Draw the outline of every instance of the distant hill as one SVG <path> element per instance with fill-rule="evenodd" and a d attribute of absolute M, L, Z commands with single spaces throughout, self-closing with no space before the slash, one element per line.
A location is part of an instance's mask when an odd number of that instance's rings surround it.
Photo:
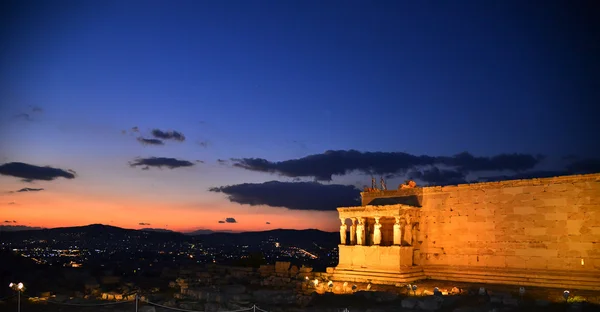
<path fill-rule="evenodd" d="M 198 230 L 184 233 L 184 234 L 192 236 L 197 235 L 202 235 L 215 233 L 215 231 L 204 229 L 200 229 Z"/>
<path fill-rule="evenodd" d="M 37 227 L 32 227 L 20 225 L 0 225 L 0 232 L 5 231 L 19 231 L 34 230 L 38 230 L 43 229 L 45 228 Z"/>
<path fill-rule="evenodd" d="M 301 230 L 285 229 L 277 229 L 275 230 L 252 232 L 228 233 L 218 232 L 196 236 L 199 240 L 207 244 L 224 244 L 224 242 L 231 244 L 253 245 L 262 242 L 273 240 L 285 245 L 289 245 L 301 247 L 316 244 L 325 247 L 335 247 L 339 242 L 339 232 L 326 232 L 314 229 Z"/>
<path fill-rule="evenodd" d="M 25 231 L 7 231 L 1 233 L 3 241 L 42 240 L 54 240 L 63 242 L 84 240 L 89 243 L 97 242 L 101 244 L 107 242 L 116 242 L 125 241 L 134 242 L 138 241 L 171 242 L 200 242 L 207 245 L 257 245 L 263 242 L 276 241 L 282 244 L 303 247 L 318 245 L 324 247 L 333 247 L 337 245 L 339 238 L 339 232 L 325 232 L 313 229 L 307 230 L 280 229 L 267 231 L 234 233 L 230 232 L 215 232 L 208 230 L 200 230 L 185 234 L 164 229 L 155 229 L 149 228 L 138 230 L 121 228 L 108 225 L 93 224 L 88 226 L 67 227 L 47 229 L 32 229 Z"/>
<path fill-rule="evenodd" d="M 125 240 L 131 241 L 142 240 L 169 241 L 178 241 L 183 240 L 185 236 L 181 233 L 173 232 L 139 231 L 140 230 L 126 229 L 107 225 L 97 224 L 73 227 L 67 227 L 22 231 L 6 232 L 2 234 L 3 238 L 7 240 L 11 239 L 16 240 L 32 239 L 36 240 L 43 239 L 51 239 L 59 241 L 81 240 L 85 240 L 89 242 L 100 241 L 110 241 L 115 242 Z"/>
<path fill-rule="evenodd" d="M 170 230 L 166 229 L 158 228 L 143 228 L 138 231 L 156 232 L 169 232 L 174 233 L 175 231 Z"/>

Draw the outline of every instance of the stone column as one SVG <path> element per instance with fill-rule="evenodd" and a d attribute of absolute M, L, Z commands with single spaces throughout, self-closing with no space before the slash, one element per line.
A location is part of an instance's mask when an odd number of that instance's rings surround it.
<path fill-rule="evenodd" d="M 356 232 L 357 238 L 357 244 L 360 245 L 365 245 L 365 230 L 364 219 L 363 217 L 359 217 L 358 219 L 358 223 Z"/>
<path fill-rule="evenodd" d="M 381 243 L 381 229 L 382 225 L 379 222 L 380 217 L 375 217 L 374 233 L 373 238 L 373 245 L 380 245 Z"/>
<path fill-rule="evenodd" d="M 355 245 L 356 243 L 356 233 L 357 229 L 356 222 L 357 221 L 356 218 L 351 218 L 352 224 L 350 228 L 350 243 L 351 245 Z"/>
<path fill-rule="evenodd" d="M 393 245 L 401 245 L 401 237 L 402 239 L 401 230 L 400 217 L 395 217 L 395 223 L 393 227 Z"/>
<path fill-rule="evenodd" d="M 341 223 L 340 230 L 340 243 L 341 245 L 345 245 L 346 243 L 347 226 L 345 223 L 345 218 L 340 218 Z"/>

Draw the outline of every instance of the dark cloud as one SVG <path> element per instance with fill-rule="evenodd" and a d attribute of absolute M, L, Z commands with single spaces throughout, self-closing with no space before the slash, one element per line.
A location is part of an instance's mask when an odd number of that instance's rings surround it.
<path fill-rule="evenodd" d="M 21 120 L 32 121 L 31 116 L 27 113 L 22 113 L 15 115 L 14 118 L 17 119 Z"/>
<path fill-rule="evenodd" d="M 224 224 L 225 222 L 226 221 L 220 220 L 219 219 L 218 223 Z"/>
<path fill-rule="evenodd" d="M 284 207 L 289 209 L 302 210 L 311 210 L 332 211 L 341 206 L 355 206 L 360 205 L 360 190 L 353 186 L 330 184 L 326 185 L 315 182 L 287 182 L 272 181 L 264 183 L 254 184 L 249 183 L 210 188 L 209 190 L 213 192 L 220 192 L 226 194 L 231 202 L 250 205 L 265 205 L 275 207 Z"/>
<path fill-rule="evenodd" d="M 200 141 L 196 142 L 199 143 L 197 144 L 204 148 L 207 148 L 209 144 L 209 142 L 207 141 Z"/>
<path fill-rule="evenodd" d="M 266 224 L 268 225 L 272 224 L 271 223 L 267 221 Z"/>
<path fill-rule="evenodd" d="M 139 224 L 140 226 L 151 225 L 150 223 L 140 222 Z"/>
<path fill-rule="evenodd" d="M 219 159 L 217 159 L 217 163 L 221 165 L 225 165 L 229 162 L 227 160 Z"/>
<path fill-rule="evenodd" d="M 12 201 L 7 204 L 9 205 L 16 205 L 18 204 L 14 201 Z"/>
<path fill-rule="evenodd" d="M 13 220 L 12 221 L 10 220 L 5 220 L 4 223 L 17 223 L 17 221 Z"/>
<path fill-rule="evenodd" d="M 506 170 L 521 171 L 531 169 L 541 161 L 542 157 L 523 154 L 503 154 L 491 157 L 475 157 L 466 152 L 450 157 L 441 156 L 437 157 L 423 155 L 419 156 L 401 152 L 362 152 L 354 150 L 328 151 L 322 154 L 310 155 L 299 159 L 295 159 L 278 162 L 271 162 L 265 159 L 255 158 L 232 159 L 233 166 L 254 171 L 275 173 L 289 177 L 313 177 L 319 181 L 331 181 L 333 175 L 342 175 L 357 171 L 368 174 L 384 175 L 393 174 L 404 174 L 411 169 L 417 169 L 423 166 L 440 165 L 449 166 L 456 170 L 465 173 L 480 171 Z"/>
<path fill-rule="evenodd" d="M 494 182 L 508 180 L 530 179 L 539 178 L 546 178 L 559 176 L 570 175 L 569 171 L 532 171 L 510 175 L 502 175 L 481 177 L 477 179 L 477 182 Z"/>
<path fill-rule="evenodd" d="M 138 142 L 139 142 L 145 145 L 164 145 L 164 143 L 162 140 L 156 139 L 148 139 L 141 137 L 139 137 L 137 138 Z"/>
<path fill-rule="evenodd" d="M 480 177 L 477 181 L 484 182 L 490 182 L 506 180 L 526 179 L 541 178 L 545 178 L 578 174 L 600 173 L 600 159 L 595 159 L 591 158 L 585 159 L 581 159 L 575 156 L 567 158 L 569 159 L 573 159 L 574 161 L 567 165 L 565 169 L 561 170 L 528 171 L 510 175 L 503 175 Z M 567 159 L 564 156 L 563 160 Z"/>
<path fill-rule="evenodd" d="M 166 140 L 170 139 L 178 141 L 183 141 L 185 140 L 185 136 L 181 133 L 176 131 L 162 131 L 158 129 L 154 129 L 153 131 L 152 129 L 152 135 L 157 138 Z"/>
<path fill-rule="evenodd" d="M 42 113 L 43 111 L 43 109 L 39 107 L 35 106 L 31 108 L 31 111 L 37 113 Z"/>
<path fill-rule="evenodd" d="M 136 126 L 135 126 L 131 128 L 131 131 L 134 132 L 139 132 L 139 128 Z"/>
<path fill-rule="evenodd" d="M 432 164 L 439 164 L 454 167 L 460 171 L 465 172 L 490 171 L 509 170 L 519 172 L 531 169 L 544 159 L 544 157 L 540 155 L 535 156 L 524 154 L 502 154 L 490 157 L 476 157 L 466 152 L 464 152 L 451 157 L 437 157 L 435 162 Z"/>
<path fill-rule="evenodd" d="M 139 158 L 129 164 L 131 167 L 140 166 L 146 166 L 142 169 L 146 170 L 146 167 L 160 167 L 158 168 L 166 167 L 172 169 L 182 167 L 186 167 L 195 166 L 192 162 L 184 160 L 179 160 L 174 158 L 156 157 L 149 158 Z"/>
<path fill-rule="evenodd" d="M 69 179 L 75 178 L 74 172 L 66 171 L 62 169 L 54 168 L 48 166 L 44 167 L 37 166 L 19 162 L 13 162 L 0 165 L 0 174 L 23 178 L 24 181 L 30 182 L 34 180 L 43 180 L 48 181 L 53 180 L 57 178 L 62 177 Z"/>
<path fill-rule="evenodd" d="M 204 161 L 200 160 L 196 160 L 197 163 L 203 163 L 201 164 L 206 163 Z"/>
<path fill-rule="evenodd" d="M 236 219 L 231 217 L 229 217 L 225 219 L 225 222 L 228 223 L 237 223 Z"/>
<path fill-rule="evenodd" d="M 575 174 L 596 173 L 600 173 L 600 159 L 583 159 L 581 160 L 577 160 L 568 165 L 567 169 L 570 173 Z"/>
<path fill-rule="evenodd" d="M 431 185 L 439 185 L 437 186 L 447 185 L 467 183 L 466 179 L 465 174 L 459 171 L 452 170 L 440 169 L 436 167 L 433 167 L 422 170 L 414 170 L 409 173 L 408 176 L 411 179 L 417 179 L 425 182 Z"/>
<path fill-rule="evenodd" d="M 42 188 L 23 188 L 17 191 L 15 192 L 35 192 L 45 190 Z"/>
<path fill-rule="evenodd" d="M 121 130 L 121 134 L 126 135 L 127 133 L 127 131 L 125 130 Z"/>

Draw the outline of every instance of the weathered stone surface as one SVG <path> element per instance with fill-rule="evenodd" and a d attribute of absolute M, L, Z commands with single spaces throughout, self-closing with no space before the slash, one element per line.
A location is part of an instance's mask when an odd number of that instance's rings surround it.
<path fill-rule="evenodd" d="M 339 208 L 340 216 L 364 217 L 367 230 L 366 238 L 372 237 L 376 217 L 382 225 L 382 246 L 340 246 L 340 259 L 338 267 L 348 276 L 348 270 L 361 271 L 360 280 L 370 279 L 364 272 L 408 272 L 404 264 L 414 273 L 414 267 L 421 268 L 424 272 L 421 278 L 448 279 L 459 278 L 463 281 L 482 282 L 492 282 L 489 276 L 507 283 L 520 283 L 524 285 L 550 286 L 557 281 L 574 288 L 600 289 L 600 249 L 596 246 L 600 239 L 600 173 L 549 178 L 468 184 L 453 186 L 416 188 L 405 194 L 404 190 L 361 193 L 364 207 L 353 207 Z M 403 214 L 415 207 L 406 205 L 368 206 L 367 204 L 378 198 L 391 198 L 406 195 L 417 196 L 420 207 L 411 222 L 418 225 L 418 229 L 410 233 L 409 237 L 415 236 L 413 246 L 405 247 L 392 246 L 394 218 L 402 218 Z M 519 275 L 527 274 L 530 270 L 536 270 L 535 277 L 519 279 Z M 397 248 L 412 248 L 410 255 L 405 257 Z M 448 267 L 456 269 L 454 275 L 444 272 Z M 379 274 L 373 283 L 386 279 Z M 481 273 L 486 269 L 492 270 L 490 274 Z M 390 277 L 389 283 L 398 282 Z M 403 228 L 403 238 L 407 235 Z"/>

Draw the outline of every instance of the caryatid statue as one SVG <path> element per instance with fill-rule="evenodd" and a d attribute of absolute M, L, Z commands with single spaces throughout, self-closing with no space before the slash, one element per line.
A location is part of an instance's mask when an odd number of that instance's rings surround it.
<path fill-rule="evenodd" d="M 373 238 L 373 244 L 376 245 L 380 245 L 382 236 L 381 235 L 381 229 L 382 225 L 379 222 L 380 217 L 375 217 L 374 233 Z"/>
<path fill-rule="evenodd" d="M 350 243 L 351 245 L 355 245 L 356 243 L 356 231 L 357 233 L 356 227 L 357 229 L 356 220 L 357 222 L 356 218 L 351 218 L 352 224 L 350 227 Z"/>
<path fill-rule="evenodd" d="M 384 179 L 383 178 L 382 176 L 380 179 L 381 186 L 381 190 L 385 191 L 386 189 L 387 191 L 387 187 Z"/>
<path fill-rule="evenodd" d="M 357 240 L 357 244 L 360 245 L 365 245 L 365 237 L 364 228 L 365 230 L 364 223 L 364 218 L 359 218 L 358 221 L 356 232 Z"/>
<path fill-rule="evenodd" d="M 405 223 L 403 229 L 403 244 L 405 244 L 408 246 L 412 246 L 412 225 L 411 218 L 408 214 L 404 216 Z"/>
<path fill-rule="evenodd" d="M 345 219 L 341 218 L 340 217 L 341 222 L 340 231 L 340 244 L 345 246 L 346 242 L 347 226 L 345 222 Z"/>
<path fill-rule="evenodd" d="M 395 245 L 399 245 L 403 244 L 401 242 L 402 235 L 401 230 L 401 226 L 400 221 L 401 223 L 400 217 L 395 217 L 395 223 L 393 226 L 393 244 Z"/>

